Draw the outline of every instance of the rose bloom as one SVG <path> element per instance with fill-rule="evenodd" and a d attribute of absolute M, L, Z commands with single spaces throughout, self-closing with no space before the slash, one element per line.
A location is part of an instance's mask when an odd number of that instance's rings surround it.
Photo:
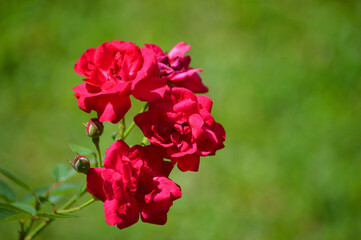
<path fill-rule="evenodd" d="M 167 214 L 174 201 L 182 196 L 181 190 L 178 185 L 168 178 L 168 176 L 173 167 L 172 163 L 163 161 L 163 159 L 152 146 L 148 146 L 144 147 L 137 145 L 130 148 L 123 140 L 118 140 L 109 147 L 105 153 L 104 168 L 90 168 L 87 174 L 87 191 L 99 199 L 104 202 L 105 221 L 110 225 L 116 225 L 120 230 L 138 222 L 140 216 L 142 221 L 150 223 L 164 225 L 167 220 Z"/>
<path fill-rule="evenodd" d="M 173 163 L 177 163 L 178 168 L 182 171 L 198 171 L 200 156 L 214 155 L 216 151 L 224 147 L 225 135 L 225 131 L 221 124 L 216 122 L 210 113 L 212 108 L 212 101 L 209 97 L 203 96 L 197 96 L 189 90 L 182 88 L 171 88 L 161 100 L 150 104 L 148 111 L 137 115 L 134 119 L 135 123 L 139 126 L 152 145 L 159 146 L 160 149 L 164 149 L 163 154 L 165 157 L 170 158 Z"/>
<path fill-rule="evenodd" d="M 163 78 L 169 81 L 171 86 L 187 88 L 195 93 L 204 93 L 208 92 L 208 88 L 203 84 L 198 72 L 203 70 L 201 69 L 194 69 L 189 66 L 191 60 L 190 56 L 185 56 L 185 53 L 190 50 L 191 46 L 183 42 L 178 42 L 168 54 L 163 52 L 159 46 L 152 44 L 145 44 L 145 47 L 153 50 L 157 57 L 158 66 L 162 77 Z"/>
<path fill-rule="evenodd" d="M 74 95 L 80 108 L 88 113 L 92 110 L 96 111 L 101 122 L 108 121 L 115 123 L 119 122 L 129 109 L 131 105 L 129 95 L 132 94 L 136 98 L 142 101 L 153 101 L 163 96 L 166 80 L 160 78 L 155 55 L 150 49 L 145 48 L 141 49 L 133 43 L 121 41 L 114 41 L 104 43 L 98 46 L 97 49 L 91 48 L 86 51 L 76 63 L 74 67 L 75 72 L 85 77 L 85 83 L 78 85 L 72 89 L 76 92 Z"/>

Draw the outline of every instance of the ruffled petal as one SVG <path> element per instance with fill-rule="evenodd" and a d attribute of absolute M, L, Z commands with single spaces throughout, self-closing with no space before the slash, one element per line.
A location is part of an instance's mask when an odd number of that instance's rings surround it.
<path fill-rule="evenodd" d="M 170 59 L 172 59 L 178 57 L 184 57 L 185 53 L 191 49 L 191 46 L 186 44 L 185 42 L 180 42 L 176 44 L 169 53 L 168 55 Z"/>
<path fill-rule="evenodd" d="M 116 200 L 118 199 L 114 199 L 112 200 L 106 200 L 104 203 L 104 208 L 105 220 L 108 224 L 112 226 L 117 225 L 118 228 L 121 229 L 128 227 L 136 223 L 139 219 L 139 213 L 137 208 L 134 203 L 130 202 L 126 202 L 126 203 Z"/>

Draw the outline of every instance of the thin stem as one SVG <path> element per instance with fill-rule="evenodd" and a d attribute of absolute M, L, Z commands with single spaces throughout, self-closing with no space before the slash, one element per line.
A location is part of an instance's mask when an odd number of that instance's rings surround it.
<path fill-rule="evenodd" d="M 49 219 L 49 220 L 41 223 L 24 239 L 26 240 L 30 240 L 34 238 L 37 235 L 55 219 Z M 68 208 L 74 204 L 78 198 L 78 197 L 79 196 L 75 195 L 65 203 L 61 208 L 63 210 Z M 81 196 L 86 192 L 86 188 L 85 188 L 81 191 L 80 196 Z"/>
<path fill-rule="evenodd" d="M 123 135 L 123 138 L 121 139 L 125 140 L 126 138 L 127 137 L 134 127 L 135 125 L 135 123 L 134 120 L 126 130 Z"/>
<path fill-rule="evenodd" d="M 148 142 L 148 138 L 144 136 L 141 143 L 142 145 L 146 145 Z"/>
<path fill-rule="evenodd" d="M 26 233 L 24 229 L 24 222 L 22 221 L 19 222 L 20 224 L 19 239 L 20 240 L 24 240 L 24 239 L 26 235 Z"/>
<path fill-rule="evenodd" d="M 124 137 L 125 130 L 126 128 L 125 118 L 124 116 L 121 120 L 121 122 L 119 126 L 120 130 L 119 135 L 120 135 L 120 139 L 123 139 Z"/>
<path fill-rule="evenodd" d="M 99 159 L 97 160 L 99 160 L 98 165 L 98 167 L 102 167 L 102 161 L 100 149 L 99 144 L 99 137 L 97 138 L 92 138 L 92 140 L 94 144 L 96 147 Z"/>
<path fill-rule="evenodd" d="M 70 208 L 72 209 L 61 210 L 57 211 L 57 213 L 61 213 L 61 214 L 65 213 L 69 213 L 78 211 L 91 204 L 97 200 L 93 198 L 91 199 L 78 207 Z"/>
<path fill-rule="evenodd" d="M 123 138 L 121 139 L 125 140 L 126 138 L 132 130 L 134 128 L 135 124 L 134 120 L 126 130 L 123 135 Z M 148 102 L 140 109 L 139 113 L 145 112 L 147 109 L 149 104 Z"/>

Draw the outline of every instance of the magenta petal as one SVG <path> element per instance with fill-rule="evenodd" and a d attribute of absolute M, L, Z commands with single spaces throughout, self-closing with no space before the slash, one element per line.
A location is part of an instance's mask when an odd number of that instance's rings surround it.
<path fill-rule="evenodd" d="M 104 181 L 101 175 L 102 173 L 105 169 L 103 168 L 90 168 L 87 174 L 87 191 L 94 196 L 102 201 L 106 201 L 106 197 L 103 188 Z"/>
<path fill-rule="evenodd" d="M 184 72 L 178 73 L 174 75 L 169 79 L 173 82 L 181 81 L 186 79 L 189 78 L 195 74 L 199 71 L 202 71 L 202 69 L 191 69 L 189 70 Z"/>
<path fill-rule="evenodd" d="M 106 200 L 104 203 L 104 208 L 105 220 L 108 224 L 112 226 L 117 225 L 118 228 L 121 229 L 128 227 L 136 223 L 139 219 L 139 215 L 138 210 L 135 205 L 130 202 L 123 203 L 117 200 L 118 199 L 115 199 L 111 200 Z"/>
<path fill-rule="evenodd" d="M 168 55 L 170 59 L 172 59 L 176 57 L 184 57 L 185 53 L 191 49 L 191 46 L 186 44 L 185 42 L 180 42 L 176 44 L 169 53 Z"/>
<path fill-rule="evenodd" d="M 199 114 L 192 114 L 189 118 L 189 124 L 192 130 L 192 134 L 194 138 L 198 138 L 202 133 L 203 132 L 203 128 L 204 122 L 202 118 Z"/>

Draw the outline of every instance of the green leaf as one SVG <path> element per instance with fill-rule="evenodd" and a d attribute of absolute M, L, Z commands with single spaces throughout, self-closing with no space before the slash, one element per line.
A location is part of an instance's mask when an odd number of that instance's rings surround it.
<path fill-rule="evenodd" d="M 8 178 L 21 187 L 31 192 L 33 192 L 31 188 L 21 180 L 11 173 L 4 169 L 0 168 L 0 173 L 1 173 Z"/>
<path fill-rule="evenodd" d="M 25 213 L 27 213 L 33 216 L 37 215 L 36 214 L 36 209 L 32 206 L 28 204 L 24 203 L 16 202 L 17 203 L 12 203 L 11 205 L 17 208 L 21 211 Z"/>
<path fill-rule="evenodd" d="M 16 202 L 16 203 L 9 204 L 5 203 L 0 203 L 0 209 L 3 209 L 17 213 L 23 213 L 27 214 L 31 216 L 35 216 L 36 215 L 36 211 L 35 208 L 30 205 L 23 203 Z"/>
<path fill-rule="evenodd" d="M 9 218 L 10 217 L 15 215 L 19 213 L 18 212 L 5 208 L 1 208 L 0 206 L 0 222 L 1 222 Z"/>
<path fill-rule="evenodd" d="M 39 213 L 38 216 L 41 217 L 52 219 L 63 218 L 74 218 L 79 216 L 77 216 L 66 214 L 61 214 L 45 213 Z"/>
<path fill-rule="evenodd" d="M 15 194 L 11 188 L 4 182 L 0 180 L 0 197 L 1 197 L 5 200 L 9 202 L 13 202 L 17 201 L 17 198 Z"/>
<path fill-rule="evenodd" d="M 69 143 L 70 148 L 77 154 L 83 155 L 87 156 L 85 155 L 93 155 L 96 153 L 90 149 L 88 149 L 88 148 L 73 144 Z"/>
<path fill-rule="evenodd" d="M 45 192 L 49 189 L 50 185 L 48 186 L 42 187 L 34 189 L 34 191 L 37 196 L 41 196 L 45 194 Z M 29 193 L 28 193 L 26 194 L 25 194 L 22 200 L 22 202 L 29 203 L 33 202 L 34 200 L 35 202 L 35 199 L 33 195 Z"/>
<path fill-rule="evenodd" d="M 53 170 L 53 176 L 56 181 L 64 181 L 75 175 L 76 173 L 74 169 L 70 169 L 66 164 L 58 164 Z"/>
<path fill-rule="evenodd" d="M 52 196 L 56 196 L 70 194 L 75 192 L 79 189 L 80 185 L 79 184 L 69 183 L 65 183 L 60 185 L 52 191 L 50 195 Z"/>
<path fill-rule="evenodd" d="M 21 213 L 15 213 L 15 214 L 3 219 L 2 220 L 0 216 L 0 223 L 15 222 L 19 222 L 17 221 L 31 219 L 32 217 L 27 214 Z M 1 216 L 1 212 L 6 209 L 0 209 L 0 214 Z"/>

